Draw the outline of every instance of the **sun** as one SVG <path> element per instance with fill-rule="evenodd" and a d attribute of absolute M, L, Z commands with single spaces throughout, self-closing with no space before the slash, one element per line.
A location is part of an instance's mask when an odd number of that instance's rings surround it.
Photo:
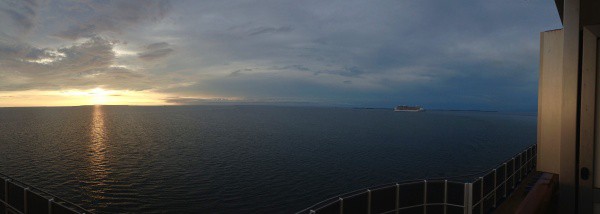
<path fill-rule="evenodd" d="M 165 95 L 158 93 L 146 91 L 119 90 L 111 89 L 107 89 L 97 86 L 98 87 L 86 89 L 75 89 L 60 91 L 48 91 L 48 96 L 53 96 L 51 101 L 55 102 L 52 106 L 85 105 L 167 105 L 171 104 L 163 101 L 168 98 Z M 3 95 L 0 91 L 0 99 Z M 46 104 L 51 102 L 45 100 Z"/>
<path fill-rule="evenodd" d="M 109 93 L 108 91 L 101 88 L 96 88 L 90 91 L 90 95 L 92 96 L 92 103 L 95 105 L 102 105 L 107 103 L 107 100 Z"/>

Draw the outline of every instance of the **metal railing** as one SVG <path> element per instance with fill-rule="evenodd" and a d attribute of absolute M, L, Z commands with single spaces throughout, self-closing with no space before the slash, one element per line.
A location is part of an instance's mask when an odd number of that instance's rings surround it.
<path fill-rule="evenodd" d="M 38 214 L 78 214 L 91 213 L 83 208 L 53 195 L 42 190 L 18 181 L 0 173 L 0 214 L 28 214 L 33 213 Z"/>
<path fill-rule="evenodd" d="M 325 200 L 297 213 L 298 214 L 364 214 L 395 213 L 458 214 L 477 214 L 490 213 L 511 194 L 535 167 L 536 163 L 536 145 L 534 144 L 498 166 L 477 174 L 482 175 L 471 182 L 457 182 L 444 179 L 419 180 L 378 186 L 345 194 Z"/>

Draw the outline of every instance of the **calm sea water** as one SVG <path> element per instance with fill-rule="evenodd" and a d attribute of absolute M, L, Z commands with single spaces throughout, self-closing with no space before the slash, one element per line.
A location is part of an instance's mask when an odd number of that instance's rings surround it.
<path fill-rule="evenodd" d="M 141 213 L 291 213 L 338 194 L 379 184 L 412 179 L 466 174 L 490 168 L 536 142 L 536 116 L 532 114 L 465 112 L 444 112 L 400 113 L 382 109 L 323 108 L 309 107 L 226 106 L 133 107 L 121 106 L 85 106 L 79 107 L 36 108 L 0 108 L 0 172 L 48 191 L 98 213 L 136 212 Z"/>

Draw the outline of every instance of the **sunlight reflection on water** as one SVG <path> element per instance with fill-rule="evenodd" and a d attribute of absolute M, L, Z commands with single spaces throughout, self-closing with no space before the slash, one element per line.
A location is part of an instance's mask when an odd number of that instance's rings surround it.
<path fill-rule="evenodd" d="M 95 192 L 99 194 L 103 193 L 103 188 L 101 187 L 106 185 L 106 179 L 109 173 L 108 160 L 106 157 L 107 147 L 106 143 L 107 141 L 107 137 L 104 118 L 103 109 L 101 105 L 96 105 L 93 109 L 92 118 L 92 122 L 91 126 L 90 135 L 91 140 L 89 158 L 90 162 L 90 166 L 89 170 L 90 174 L 90 181 L 92 185 L 100 188 L 93 188 Z"/>

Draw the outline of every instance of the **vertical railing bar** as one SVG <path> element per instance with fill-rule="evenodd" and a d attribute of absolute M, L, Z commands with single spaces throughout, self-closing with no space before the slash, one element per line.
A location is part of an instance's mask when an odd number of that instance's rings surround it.
<path fill-rule="evenodd" d="M 48 214 L 52 214 L 52 203 L 54 200 L 54 198 L 50 198 L 48 201 Z"/>
<path fill-rule="evenodd" d="M 400 184 L 396 183 L 396 193 L 395 208 L 396 211 L 394 212 L 397 214 L 399 213 L 399 185 Z"/>
<path fill-rule="evenodd" d="M 514 157 L 512 159 L 512 165 L 513 165 L 512 167 L 513 171 L 511 175 L 512 182 L 511 183 L 511 189 L 514 189 L 516 181 L 515 178 L 516 173 L 516 169 L 514 168 L 516 168 L 515 164 L 517 163 L 515 163 L 516 161 Z"/>
<path fill-rule="evenodd" d="M 504 175 L 505 177 L 503 178 L 504 188 L 503 194 L 503 198 L 506 198 L 507 194 L 507 166 L 506 161 L 504 164 L 503 162 L 504 168 Z"/>
<path fill-rule="evenodd" d="M 443 208 L 444 214 L 448 213 L 447 212 L 447 198 L 448 192 L 447 193 L 448 186 L 447 188 L 448 182 L 447 180 L 444 180 L 444 204 Z"/>
<path fill-rule="evenodd" d="M 526 157 L 525 162 L 523 168 L 524 174 L 525 175 L 521 177 L 525 177 L 528 173 L 528 167 L 529 157 L 529 153 L 526 149 L 525 154 L 525 159 Z"/>
<path fill-rule="evenodd" d="M 478 202 L 479 204 L 480 213 L 484 213 L 483 210 L 484 205 L 485 201 L 484 194 L 483 195 L 484 185 L 483 187 L 484 182 L 483 177 L 480 177 L 481 180 L 480 185 L 480 190 L 479 195 L 480 195 L 479 199 L 480 201 Z"/>
<path fill-rule="evenodd" d="M 522 168 L 524 168 L 526 172 L 525 174 L 528 174 L 528 167 L 529 157 L 529 153 L 527 149 L 525 152 L 525 158 L 526 156 L 525 162 L 525 166 Z"/>
<path fill-rule="evenodd" d="M 24 191 L 23 198 L 24 202 L 23 205 L 24 203 L 24 207 L 23 209 L 25 214 L 28 214 L 28 207 L 27 192 L 29 191 L 29 187 L 25 188 L 24 187 Z"/>
<path fill-rule="evenodd" d="M 367 203 L 367 214 L 371 214 L 371 190 L 367 189 L 367 194 L 368 198 Z"/>
<path fill-rule="evenodd" d="M 497 174 L 496 169 L 493 169 L 494 182 L 493 191 L 493 197 L 494 199 L 493 208 L 496 208 L 496 203 L 497 197 L 496 199 L 497 187 Z"/>
<path fill-rule="evenodd" d="M 4 187 L 5 191 L 4 193 L 5 195 L 5 200 L 7 205 L 10 205 L 9 202 L 8 185 L 8 184 L 10 181 L 10 179 L 5 179 Z M 9 209 L 6 209 L 5 207 L 5 214 L 9 214 Z"/>
<path fill-rule="evenodd" d="M 340 203 L 340 208 L 339 206 L 340 212 L 340 214 L 343 214 L 343 210 L 344 212 L 343 207 L 343 198 L 340 197 L 339 199 Z"/>
<path fill-rule="evenodd" d="M 427 212 L 427 180 L 424 180 L 424 195 L 423 206 L 424 208 L 423 207 L 424 214 L 428 213 Z"/>
<path fill-rule="evenodd" d="M 472 204 L 473 206 L 472 197 L 472 183 L 465 183 L 464 204 L 465 209 L 464 212 L 466 214 L 471 214 L 472 212 Z"/>
<path fill-rule="evenodd" d="M 521 153 L 518 155 L 522 157 L 518 158 L 520 159 L 519 176 L 519 182 L 522 182 L 523 172 L 522 167 L 523 169 L 523 159 Z"/>

